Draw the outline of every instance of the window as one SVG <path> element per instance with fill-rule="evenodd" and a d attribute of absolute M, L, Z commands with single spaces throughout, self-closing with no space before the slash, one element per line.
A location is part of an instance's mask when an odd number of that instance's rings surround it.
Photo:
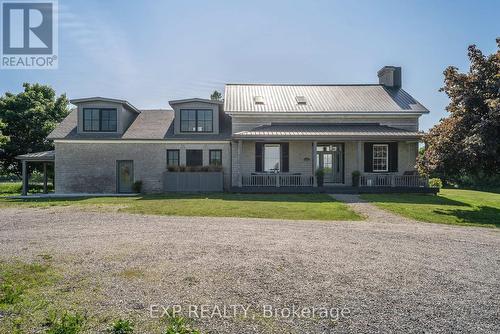
<path fill-rule="evenodd" d="M 181 132 L 213 132 L 213 110 L 209 109 L 181 109 L 180 112 Z"/>
<path fill-rule="evenodd" d="M 279 144 L 265 144 L 264 147 L 264 171 L 267 172 L 279 172 L 280 170 L 280 163 L 281 149 L 280 151 L 281 145 Z"/>
<path fill-rule="evenodd" d="M 90 132 L 117 132 L 117 109 L 93 108 L 83 108 L 83 131 Z"/>
<path fill-rule="evenodd" d="M 167 150 L 167 166 L 179 166 L 180 162 L 179 155 L 179 150 L 175 149 L 173 150 Z"/>
<path fill-rule="evenodd" d="M 209 153 L 209 164 L 211 165 L 215 165 L 219 166 L 222 165 L 222 150 L 210 150 Z"/>
<path fill-rule="evenodd" d="M 186 150 L 186 165 L 189 166 L 202 166 L 203 164 L 203 151 L 201 150 Z"/>
<path fill-rule="evenodd" d="M 388 170 L 388 145 L 386 144 L 374 144 L 373 147 L 373 171 L 376 172 L 387 172 Z"/>

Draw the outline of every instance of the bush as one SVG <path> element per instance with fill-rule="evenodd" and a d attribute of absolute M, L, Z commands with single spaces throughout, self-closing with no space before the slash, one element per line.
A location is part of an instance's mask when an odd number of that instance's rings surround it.
<path fill-rule="evenodd" d="M 443 186 L 443 184 L 440 178 L 432 178 L 430 179 L 429 180 L 429 186 L 433 188 L 437 188 L 441 189 Z"/>
<path fill-rule="evenodd" d="M 138 180 L 140 181 L 135 181 L 132 186 L 132 188 L 133 192 L 137 193 L 141 193 L 142 185 L 142 181 Z"/>
<path fill-rule="evenodd" d="M 324 169 L 320 168 L 321 169 L 317 169 L 315 173 L 317 179 L 317 183 L 319 187 L 322 187 L 324 183 L 324 177 L 325 173 Z"/>
<path fill-rule="evenodd" d="M 60 316 L 56 315 L 58 314 L 54 312 L 49 315 L 46 324 L 48 328 L 46 332 L 48 334 L 75 334 L 79 333 L 82 329 L 85 320 L 84 316 L 77 313 L 73 314 L 65 312 Z"/>
<path fill-rule="evenodd" d="M 164 333 L 165 334 L 202 334 L 199 330 L 192 328 L 186 321 L 184 317 L 176 316 L 170 316 L 169 319 L 169 323 Z"/>
<path fill-rule="evenodd" d="M 107 331 L 108 333 L 115 334 L 128 334 L 133 333 L 133 325 L 130 321 L 126 320 L 118 319 L 120 320 L 115 321 L 112 325 Z"/>
<path fill-rule="evenodd" d="M 359 186 L 361 173 L 357 170 L 352 172 L 352 184 L 354 187 L 358 187 Z"/>
<path fill-rule="evenodd" d="M 171 165 L 166 167 L 169 172 L 221 172 L 224 168 L 220 165 L 197 166 L 190 166 L 178 165 L 180 166 L 175 165 Z"/>

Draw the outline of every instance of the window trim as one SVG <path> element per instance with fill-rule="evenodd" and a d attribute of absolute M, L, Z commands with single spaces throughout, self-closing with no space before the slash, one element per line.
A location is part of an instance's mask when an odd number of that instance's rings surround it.
<path fill-rule="evenodd" d="M 166 156 L 167 160 L 166 158 L 167 167 L 170 166 L 180 166 L 180 150 L 178 149 L 167 149 Z M 173 164 L 169 163 L 169 152 L 176 152 L 177 154 L 177 164 Z"/>
<path fill-rule="evenodd" d="M 373 144 L 372 147 L 372 171 L 375 172 L 389 172 L 389 145 L 387 144 Z M 385 147 L 386 151 L 385 162 L 385 169 L 375 169 L 375 159 L 384 159 L 381 157 L 375 157 L 375 148 L 378 147 Z"/>
<path fill-rule="evenodd" d="M 262 148 L 262 172 L 265 173 L 281 173 L 282 169 L 282 160 L 281 162 L 282 156 L 282 148 L 281 143 L 263 143 Z M 271 145 L 276 146 L 279 148 L 279 169 L 276 171 L 265 170 L 266 162 L 266 153 L 265 155 L 266 147 L 267 145 Z"/>
<path fill-rule="evenodd" d="M 87 108 L 83 108 L 82 111 L 82 128 L 83 132 L 97 132 L 116 133 L 118 130 L 118 112 L 117 108 L 95 108 L 89 107 Z M 88 110 L 98 110 L 99 118 L 98 117 L 99 128 L 98 130 L 86 129 L 85 124 L 85 112 Z M 102 115 L 103 111 L 114 111 L 115 113 L 116 119 L 115 126 L 114 130 L 102 130 L 103 126 L 103 119 Z"/>
<path fill-rule="evenodd" d="M 218 164 L 212 164 L 212 154 L 216 152 L 219 152 L 220 154 L 220 163 L 219 165 L 222 166 L 222 150 L 220 149 L 210 149 L 209 152 L 209 165 L 216 165 Z"/>
<path fill-rule="evenodd" d="M 180 109 L 179 112 L 180 123 L 179 124 L 179 131 L 183 133 L 213 133 L 214 131 L 214 110 L 212 109 L 203 109 L 188 108 L 184 109 Z M 195 111 L 195 131 L 185 130 L 182 129 L 182 125 L 183 121 L 182 117 L 183 111 L 189 111 L 191 110 Z M 198 113 L 201 111 L 210 111 L 211 115 L 211 130 L 209 131 L 202 131 L 198 130 L 199 126 L 198 125 L 199 118 Z"/>

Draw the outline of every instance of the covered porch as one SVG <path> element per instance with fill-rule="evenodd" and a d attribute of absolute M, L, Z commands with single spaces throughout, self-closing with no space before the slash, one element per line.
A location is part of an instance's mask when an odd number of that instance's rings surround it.
<path fill-rule="evenodd" d="M 242 189 L 251 188 L 255 190 L 269 188 L 289 188 L 317 188 L 322 187 L 348 190 L 352 187 L 361 188 L 428 188 L 427 179 L 418 175 L 415 169 L 420 133 L 378 125 L 311 125 L 275 124 L 261 127 L 253 130 L 237 133 L 233 153 L 233 186 Z M 352 177 L 354 171 L 359 172 L 359 178 Z M 318 170 L 322 170 L 322 181 L 317 174 Z"/>
<path fill-rule="evenodd" d="M 20 160 L 22 165 L 22 187 L 21 196 L 27 196 L 29 191 L 29 172 L 28 163 L 38 163 L 42 164 L 43 168 L 43 193 L 46 194 L 48 193 L 48 168 L 50 165 L 54 166 L 55 162 L 55 151 L 45 151 L 41 152 L 30 153 L 26 154 L 17 156 L 16 159 Z M 53 174 L 52 183 L 54 188 L 54 183 L 55 173 Z"/>

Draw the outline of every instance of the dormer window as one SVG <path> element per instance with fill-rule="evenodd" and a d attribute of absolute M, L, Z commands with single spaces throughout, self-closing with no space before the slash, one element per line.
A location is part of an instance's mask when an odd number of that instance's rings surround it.
<path fill-rule="evenodd" d="M 296 100 L 299 105 L 306 105 L 307 103 L 306 97 L 304 96 L 296 96 Z"/>
<path fill-rule="evenodd" d="M 83 108 L 83 131 L 88 132 L 117 132 L 117 110 L 113 108 Z"/>
<path fill-rule="evenodd" d="M 254 101 L 256 105 L 264 105 L 264 98 L 261 96 L 254 96 Z"/>
<path fill-rule="evenodd" d="M 180 132 L 213 132 L 213 109 L 180 109 Z"/>

